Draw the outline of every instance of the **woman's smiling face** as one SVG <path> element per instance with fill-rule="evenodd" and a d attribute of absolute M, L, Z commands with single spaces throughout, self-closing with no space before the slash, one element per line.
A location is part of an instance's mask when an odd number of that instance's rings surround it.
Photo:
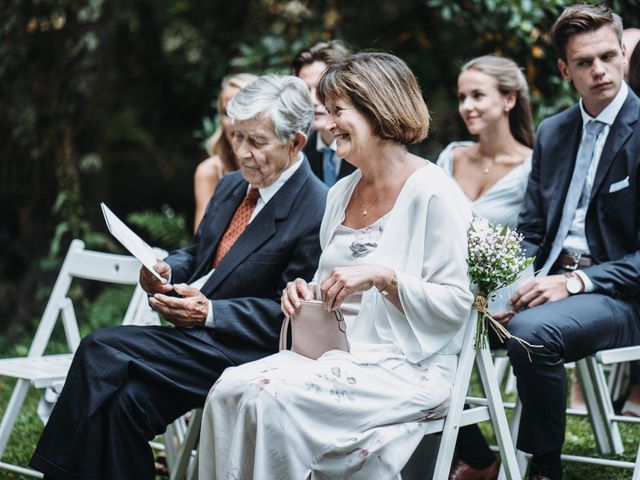
<path fill-rule="evenodd" d="M 329 118 L 326 127 L 335 137 L 337 144 L 336 154 L 341 158 L 349 160 L 351 163 L 355 159 L 357 164 L 358 155 L 362 155 L 364 150 L 375 140 L 374 130 L 372 124 L 366 116 L 355 108 L 351 101 L 343 97 L 333 100 L 328 101 L 326 107 L 329 114 Z"/>
<path fill-rule="evenodd" d="M 515 101 L 514 95 L 504 95 L 499 91 L 496 79 L 478 70 L 468 69 L 460 74 L 458 81 L 459 114 L 463 119 L 470 133 L 476 135 L 495 127 L 498 122 L 507 118 L 506 114 Z"/>

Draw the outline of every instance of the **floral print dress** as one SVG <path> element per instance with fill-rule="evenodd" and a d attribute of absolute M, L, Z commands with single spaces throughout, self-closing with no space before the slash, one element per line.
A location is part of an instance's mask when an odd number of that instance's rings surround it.
<path fill-rule="evenodd" d="M 381 341 L 373 322 L 354 314 L 345 316 L 351 352 L 329 351 L 315 361 L 287 350 L 242 366 L 227 369 L 214 386 L 205 407 L 200 446 L 199 478 L 220 480 L 277 479 L 303 480 L 330 479 L 395 479 L 422 437 L 421 422 L 443 416 L 447 410 L 457 359 L 455 355 L 434 355 L 418 363 L 412 363 L 400 354 L 377 355 L 374 346 Z M 377 249 L 388 218 L 389 214 L 359 231 L 338 225 L 321 257 L 317 278 L 325 278 L 332 267 L 368 263 L 368 256 Z M 363 296 L 360 292 L 349 297 L 345 304 L 358 309 Z"/>

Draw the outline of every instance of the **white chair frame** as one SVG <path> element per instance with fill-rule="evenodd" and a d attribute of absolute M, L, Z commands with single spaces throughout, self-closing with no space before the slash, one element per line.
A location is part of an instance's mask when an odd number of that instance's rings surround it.
<path fill-rule="evenodd" d="M 433 478 L 437 480 L 447 480 L 451 466 L 459 428 L 468 425 L 490 420 L 497 440 L 503 467 L 509 480 L 522 479 L 508 423 L 491 354 L 488 345 L 476 350 L 474 345 L 475 341 L 477 312 L 473 309 L 465 332 L 462 349 L 459 355 L 458 366 L 454 382 L 449 410 L 445 418 L 424 423 L 425 435 L 442 432 Z M 474 364 L 475 363 L 486 398 L 485 403 L 465 410 L 464 406 Z"/>
<path fill-rule="evenodd" d="M 612 387 L 617 382 L 616 378 L 607 379 L 605 372 L 605 366 L 616 366 L 624 362 L 640 360 L 640 346 L 632 346 L 600 351 L 593 355 L 575 362 L 575 366 L 578 376 L 579 382 L 582 387 L 587 409 L 586 413 L 592 426 L 598 450 L 602 454 L 622 454 L 624 450 L 622 441 L 618 427 L 618 422 L 633 423 L 640 423 L 640 418 L 617 415 L 614 410 L 611 398 Z M 633 469 L 632 480 L 640 480 L 640 444 L 634 462 L 567 454 L 561 454 L 562 461 L 568 461 L 629 469 Z M 515 404 L 511 426 L 512 440 L 516 441 L 522 410 L 522 406 L 519 400 Z M 526 470 L 530 455 L 517 450 L 518 463 L 522 472 Z M 618 368 L 613 368 L 611 374 L 615 377 L 620 373 Z M 501 471 L 499 479 L 504 480 L 505 472 Z M 568 409 L 568 414 L 576 413 Z"/>
<path fill-rule="evenodd" d="M 30 386 L 41 388 L 51 387 L 64 382 L 75 351 L 80 343 L 80 334 L 72 302 L 67 293 L 74 278 L 78 278 L 117 284 L 138 285 L 140 262 L 133 257 L 85 250 L 83 241 L 73 240 L 70 246 L 26 357 L 0 359 L 0 376 L 12 377 L 18 379 L 0 424 L 0 468 L 22 474 L 42 478 L 41 474 L 31 469 L 1 461 L 12 431 L 23 405 Z M 158 316 L 148 307 L 146 293 L 137 285 L 123 320 L 124 325 L 144 325 L 159 324 Z M 71 353 L 56 355 L 44 355 L 45 351 L 59 316 L 62 320 L 67 344 Z"/>
<path fill-rule="evenodd" d="M 170 480 L 198 480 L 198 454 L 197 447 L 199 439 L 200 429 L 203 412 L 203 408 L 198 408 L 191 411 L 191 415 L 187 424 L 183 415 L 168 426 L 164 436 L 164 447 L 167 458 Z"/>

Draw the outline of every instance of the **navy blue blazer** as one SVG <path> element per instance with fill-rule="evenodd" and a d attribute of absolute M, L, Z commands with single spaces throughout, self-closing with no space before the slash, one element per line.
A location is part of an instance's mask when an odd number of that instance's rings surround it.
<path fill-rule="evenodd" d="M 270 200 L 247 227 L 223 259 L 200 291 L 212 301 L 215 328 L 192 332 L 197 335 L 213 335 L 221 350 L 237 363 L 247 362 L 277 351 L 279 331 L 283 317 L 280 308 L 280 297 L 287 282 L 299 277 L 310 280 L 315 272 L 320 254 L 319 229 L 325 206 L 327 188 L 312 173 L 304 161 L 301 166 Z M 174 252 L 164 260 L 172 267 L 172 283 L 192 282 L 209 271 L 219 242 L 236 210 L 247 192 L 248 184 L 239 171 L 225 175 L 220 181 L 210 202 L 191 246 Z"/>
<path fill-rule="evenodd" d="M 583 269 L 599 290 L 616 297 L 636 296 L 640 291 L 640 225 L 639 221 L 640 165 L 640 100 L 629 88 L 629 94 L 611 128 L 598 165 L 585 222 L 585 233 L 591 254 L 599 264 Z M 518 228 L 525 238 L 524 245 L 529 256 L 536 255 L 534 267 L 539 269 L 546 260 L 559 227 L 563 207 L 575 163 L 582 132 L 582 121 L 579 105 L 574 106 L 543 121 L 538 130 L 533 154 L 532 167 Z"/>
<path fill-rule="evenodd" d="M 320 180 L 324 181 L 323 162 L 323 153 L 318 151 L 316 148 L 317 142 L 317 131 L 312 131 L 309 136 L 307 142 L 304 147 L 303 151 L 307 158 L 312 171 Z M 338 180 L 350 174 L 357 169 L 347 161 L 343 159 L 340 164 L 340 169 L 338 173 L 337 180 Z"/>

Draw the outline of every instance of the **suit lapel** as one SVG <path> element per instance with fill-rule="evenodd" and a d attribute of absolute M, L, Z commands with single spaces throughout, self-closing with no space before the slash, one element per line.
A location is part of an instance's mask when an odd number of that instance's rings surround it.
<path fill-rule="evenodd" d="M 313 173 L 322 180 L 323 179 L 322 156 L 320 152 L 318 152 L 316 148 L 317 144 L 317 131 L 312 131 L 309 136 L 306 144 L 303 150 L 304 155 L 305 155 Z"/>
<path fill-rule="evenodd" d="M 555 145 L 545 155 L 549 156 L 553 159 L 548 163 L 555 165 L 555 174 L 549 178 L 555 183 L 554 194 L 549 205 L 550 221 L 548 231 L 556 231 L 559 224 L 562 213 L 564 202 L 573 174 L 582 131 L 581 124 L 581 119 L 579 107 L 575 106 L 573 111 L 567 117 L 563 123 L 559 125 L 554 139 Z"/>
<path fill-rule="evenodd" d="M 304 162 L 293 175 L 277 192 L 250 223 L 222 260 L 202 289 L 203 293 L 207 295 L 214 291 L 235 268 L 276 234 L 276 222 L 286 219 L 297 195 L 311 173 L 308 164 Z"/>
<path fill-rule="evenodd" d="M 242 200 L 246 195 L 248 188 L 248 182 L 242 179 L 231 192 L 229 196 L 218 205 L 210 220 L 208 220 L 206 227 L 207 229 L 206 236 L 203 231 L 202 238 L 207 240 L 207 244 L 203 253 L 201 262 L 195 271 L 193 279 L 199 278 L 210 271 L 215 251 L 231 220 Z"/>
<path fill-rule="evenodd" d="M 634 131 L 632 125 L 638 120 L 640 105 L 637 99 L 630 90 L 629 93 L 616 119 L 612 125 L 604 147 L 602 152 L 592 187 L 590 200 L 591 202 L 601 186 L 617 154 Z"/>

